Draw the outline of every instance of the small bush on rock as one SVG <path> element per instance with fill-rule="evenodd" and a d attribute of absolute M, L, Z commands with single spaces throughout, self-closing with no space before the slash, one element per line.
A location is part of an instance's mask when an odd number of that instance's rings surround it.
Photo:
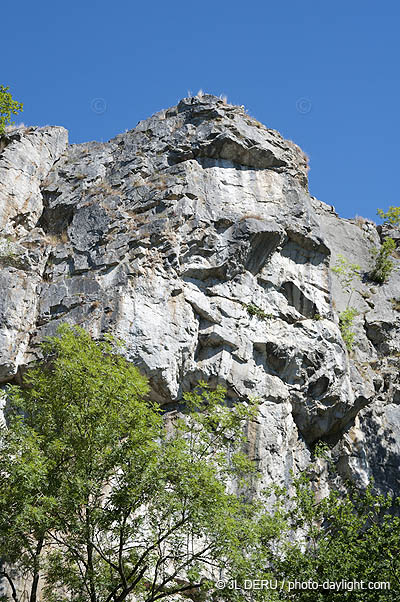
<path fill-rule="evenodd" d="M 355 334 L 352 329 L 353 325 L 354 318 L 358 315 L 358 311 L 354 307 L 350 307 L 340 313 L 339 318 L 339 325 L 343 340 L 345 344 L 348 351 L 352 351 Z"/>
<path fill-rule="evenodd" d="M 342 286 L 343 290 L 349 293 L 348 306 L 354 290 L 353 284 L 355 280 L 360 279 L 360 273 L 361 269 L 360 265 L 352 263 L 346 258 L 339 254 L 337 259 L 332 270 L 337 276 Z"/>
<path fill-rule="evenodd" d="M 382 284 L 388 281 L 394 268 L 394 263 L 390 258 L 391 254 L 395 251 L 396 247 L 395 241 L 391 238 L 386 238 L 380 248 L 374 247 L 371 251 L 371 256 L 374 262 L 374 266 L 370 273 L 370 279 L 377 283 Z"/>
<path fill-rule="evenodd" d="M 272 314 L 267 313 L 255 304 L 250 304 L 246 305 L 245 303 L 245 306 L 250 316 L 257 316 L 258 318 L 263 319 L 265 320 L 273 317 Z"/>

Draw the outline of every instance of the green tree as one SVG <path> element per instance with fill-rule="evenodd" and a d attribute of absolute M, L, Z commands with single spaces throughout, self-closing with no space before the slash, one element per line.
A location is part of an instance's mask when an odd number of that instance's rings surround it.
<path fill-rule="evenodd" d="M 326 499 L 318 501 L 306 473 L 294 480 L 295 495 L 289 496 L 286 489 L 275 487 L 263 497 L 253 497 L 255 466 L 241 450 L 246 440 L 242 425 L 254 416 L 256 404 L 227 406 L 223 388 L 212 390 L 204 384 L 185 396 L 185 409 L 164 414 L 159 406 L 147 399 L 148 383 L 119 352 L 111 338 L 95 343 L 85 331 L 64 327 L 43 345 L 44 361 L 26 374 L 24 386 L 9 389 L 8 427 L 0 431 L 0 541 L 1 575 L 9 582 L 14 602 L 24 601 L 10 566 L 31 579 L 29 601 L 36 602 L 40 583 L 47 602 L 120 602 L 133 599 L 144 602 L 181 597 L 239 602 L 267 602 L 298 599 L 300 592 L 288 590 L 289 580 L 344 580 L 391 581 L 391 591 L 364 592 L 361 599 L 352 592 L 345 592 L 348 600 L 399 601 L 399 554 L 400 528 L 398 517 L 399 501 L 373 494 L 372 489 L 343 495 L 333 491 Z M 239 588 L 245 579 L 275 579 L 285 584 L 277 590 Z M 343 592 L 301 590 L 302 601 L 340 600 Z M 222 574 L 226 585 L 218 591 L 213 582 Z"/>
<path fill-rule="evenodd" d="M 22 575 L 30 575 L 32 582 L 29 601 L 35 602 L 38 584 L 40 559 L 48 526 L 47 518 L 42 511 L 46 503 L 44 496 L 49 490 L 49 483 L 53 477 L 47 477 L 46 460 L 41 452 L 38 438 L 34 432 L 25 426 L 22 420 L 14 419 L 9 430 L 1 429 L 0 472 L 0 577 L 5 578 L 11 589 L 12 599 L 16 602 L 20 600 L 14 580 L 14 568 Z"/>
<path fill-rule="evenodd" d="M 148 384 L 139 372 L 118 353 L 111 339 L 96 344 L 83 330 L 63 327 L 57 337 L 49 339 L 43 346 L 44 361 L 28 372 L 23 387 L 10 387 L 11 406 L 8 428 L 1 431 L 0 462 L 0 558 L 32 578 L 30 602 L 36 602 L 39 579 L 43 579 L 46 601 L 121 602 L 134 593 L 136 599 L 151 602 L 181 592 L 191 592 L 212 587 L 207 578 L 222 569 L 233 575 L 240 567 L 256 539 L 254 516 L 260 506 L 246 495 L 254 466 L 241 451 L 244 440 L 243 425 L 254 413 L 253 405 L 238 404 L 231 408 L 226 407 L 224 391 L 220 386 L 213 392 L 205 385 L 185 396 L 185 413 L 164 419 L 159 406 L 147 400 Z M 13 587 L 14 601 L 18 599 L 12 573 L 4 568 L 4 574 Z M 232 491 L 231 482 L 236 482 L 237 492 Z"/>
<path fill-rule="evenodd" d="M 395 227 L 400 226 L 400 207 L 390 206 L 387 212 L 385 212 L 381 209 L 377 209 L 377 215 L 379 215 L 385 224 L 389 224 Z"/>
<path fill-rule="evenodd" d="M 4 134 L 6 125 L 11 124 L 11 115 L 16 115 L 23 110 L 23 104 L 14 100 L 13 99 L 9 91 L 9 87 L 4 86 L 0 85 L 0 135 Z"/>
<path fill-rule="evenodd" d="M 299 599 L 310 602 L 347 600 L 357 602 L 400 601 L 400 520 L 398 516 L 400 508 L 400 497 L 396 500 L 391 497 L 374 493 L 371 484 L 363 493 L 352 488 L 345 494 L 333 490 L 323 500 L 318 500 L 307 473 L 303 473 L 300 477 L 294 480 L 295 493 L 287 510 L 287 492 L 283 489 L 275 488 L 277 499 L 276 505 L 280 523 L 284 526 L 280 531 L 274 562 L 276 578 L 286 584 L 280 599 L 286 600 Z M 305 583 L 310 580 L 321 585 L 318 590 L 310 588 L 289 591 L 289 583 L 296 581 Z M 323 583 L 343 582 L 351 584 L 354 589 L 342 585 L 340 589 L 322 588 Z M 381 582 L 390 584 L 390 588 L 368 590 L 368 583 Z M 360 590 L 353 583 L 363 581 L 366 589 Z"/>

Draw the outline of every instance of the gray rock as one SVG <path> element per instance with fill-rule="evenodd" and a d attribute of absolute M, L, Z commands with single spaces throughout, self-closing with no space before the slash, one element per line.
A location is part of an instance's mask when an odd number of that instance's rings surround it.
<path fill-rule="evenodd" d="M 126 356 L 143 370 L 150 379 L 153 396 L 162 403 L 178 403 L 183 392 L 201 379 L 226 386 L 230 399 L 239 402 L 256 395 L 260 402 L 259 417 L 249 427 L 249 453 L 259 461 L 265 485 L 271 481 L 290 483 L 290 470 L 299 471 L 309 464 L 314 444 L 321 438 L 331 444 L 341 474 L 364 485 L 374 475 L 378 489 L 399 492 L 397 470 L 399 462 L 399 382 L 394 363 L 400 350 L 400 314 L 391 299 L 398 296 L 400 273 L 395 271 L 386 285 L 376 286 L 368 281 L 371 248 L 380 244 L 380 235 L 372 222 L 339 219 L 333 209 L 307 194 L 307 158 L 297 146 L 248 116 L 242 108 L 231 106 L 210 95 L 182 100 L 177 106 L 157 114 L 108 142 L 68 146 L 63 128 L 44 128 L 16 132 L 0 154 L 0 217 L 2 228 L 0 247 L 0 379 L 10 382 L 21 368 L 37 357 L 39 340 L 54 333 L 62 322 L 82 325 L 96 337 L 109 330 L 126 342 Z M 350 301 L 359 313 L 355 322 L 356 339 L 353 354 L 348 354 L 340 333 L 338 315 L 350 302 L 330 268 L 340 254 L 361 266 L 363 272 Z"/>
<path fill-rule="evenodd" d="M 30 128 L 24 131 L 18 130 L 7 139 L 7 145 L 0 154 L 0 232 L 12 235 L 18 231 L 18 225 L 29 230 L 35 226 L 43 211 L 43 198 L 40 187 L 52 167 L 66 149 L 68 141 L 68 135 L 66 129 L 59 127 L 47 127 L 43 128 Z"/>

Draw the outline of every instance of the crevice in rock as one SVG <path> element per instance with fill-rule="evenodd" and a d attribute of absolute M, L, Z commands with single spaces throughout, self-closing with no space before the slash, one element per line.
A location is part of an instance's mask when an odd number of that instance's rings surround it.
<path fill-rule="evenodd" d="M 43 318 L 38 318 L 36 322 L 37 326 L 41 326 L 49 322 L 54 320 L 58 320 L 62 316 L 64 316 L 69 313 L 76 308 L 86 304 L 82 302 L 77 302 L 68 306 L 62 303 L 57 304 L 49 308 L 49 313 L 41 317 Z"/>
<path fill-rule="evenodd" d="M 311 264 L 316 265 L 330 256 L 331 252 L 329 248 L 321 237 L 316 235 L 308 228 L 309 232 L 305 233 L 297 229 L 287 228 L 286 231 L 288 239 L 296 244 L 301 248 L 308 251 L 312 251 L 312 256 L 313 260 Z"/>
<path fill-rule="evenodd" d="M 389 338 L 389 334 L 393 327 L 393 323 L 385 322 L 386 321 L 367 322 L 364 318 L 364 329 L 367 337 L 374 347 L 379 355 L 380 356 L 384 356 L 389 355 L 390 351 L 385 344 Z"/>
<path fill-rule="evenodd" d="M 328 377 L 322 374 L 316 381 L 310 383 L 309 387 L 307 392 L 309 396 L 315 399 L 322 396 L 326 393 L 330 384 L 330 381 Z"/>
<path fill-rule="evenodd" d="M 296 309 L 297 311 L 308 319 L 313 319 L 317 312 L 317 307 L 313 301 L 307 297 L 295 283 L 291 281 L 287 281 L 282 284 L 280 288 L 280 292 L 284 295 L 287 300 L 288 304 Z"/>
<path fill-rule="evenodd" d="M 267 347 L 267 343 L 255 342 L 253 345 L 253 358 L 256 365 L 262 367 L 266 374 L 280 376 L 279 372 L 284 366 L 285 362 L 283 357 L 279 358 L 280 357 L 274 358 L 271 353 L 268 352 Z"/>
<path fill-rule="evenodd" d="M 303 401 L 296 402 L 293 398 L 292 402 L 293 408 L 292 412 L 293 418 L 301 435 L 309 446 L 314 446 L 319 439 L 334 447 L 355 424 L 355 419 L 362 409 L 371 404 L 371 399 L 360 396 L 355 400 L 353 405 L 343 412 L 341 419 L 338 414 L 339 410 L 340 400 L 337 396 L 328 396 L 319 400 L 323 403 L 327 411 L 331 408 L 336 410 L 336 416 L 335 420 L 330 420 L 332 426 L 324 431 L 321 431 L 320 425 L 324 423 L 324 413 L 319 413 L 305 425 L 302 405 Z M 315 401 L 311 398 L 310 402 Z"/>
<path fill-rule="evenodd" d="M 330 251 L 324 252 L 320 252 L 320 250 L 315 248 L 316 243 L 306 236 L 296 233 L 296 237 L 293 231 L 290 236 L 288 231 L 288 239 L 283 246 L 281 251 L 281 255 L 300 265 L 308 265 L 317 266 L 326 261 L 328 256 L 330 255 Z"/>
<path fill-rule="evenodd" d="M 43 229 L 48 234 L 60 234 L 65 231 L 72 221 L 74 210 L 74 206 L 69 204 L 59 204 L 52 206 L 55 201 L 61 194 L 61 192 L 53 192 L 42 190 L 43 203 L 44 207 L 42 214 L 38 221 L 37 225 Z"/>
<path fill-rule="evenodd" d="M 3 136 L 0 136 L 0 156 L 1 156 L 3 152 L 8 145 L 11 144 L 12 140 L 9 136 L 5 135 L 1 135 Z"/>

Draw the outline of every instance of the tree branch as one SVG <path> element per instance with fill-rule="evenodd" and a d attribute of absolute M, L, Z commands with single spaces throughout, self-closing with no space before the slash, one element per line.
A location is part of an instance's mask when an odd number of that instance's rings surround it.
<path fill-rule="evenodd" d="M 17 592 L 13 581 L 11 577 L 6 571 L 2 571 L 1 573 L 0 571 L 0 577 L 5 577 L 5 578 L 8 582 L 11 588 L 12 592 L 12 599 L 13 597 L 14 602 L 19 602 L 18 599 Z"/>

